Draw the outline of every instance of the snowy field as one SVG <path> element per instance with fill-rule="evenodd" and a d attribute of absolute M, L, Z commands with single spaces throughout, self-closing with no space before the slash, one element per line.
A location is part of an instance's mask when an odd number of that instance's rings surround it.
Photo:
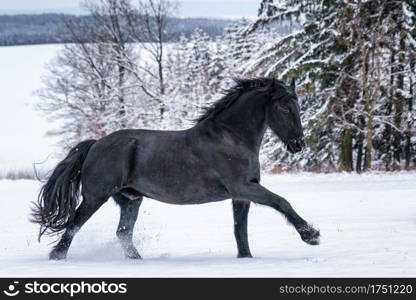
<path fill-rule="evenodd" d="M 35 198 L 40 184 L 32 181 L 0 181 L 0 193 L 3 197 L 0 206 L 0 276 L 45 276 L 50 277 L 61 276 L 168 277 L 215 277 L 219 276 L 256 277 L 281 276 L 299 277 L 304 276 L 317 277 L 416 276 L 416 173 L 358 175 L 312 175 L 308 174 L 265 176 L 262 182 L 270 189 L 287 198 L 302 216 L 322 231 L 321 246 L 309 246 L 303 243 L 294 229 L 290 227 L 281 215 L 269 208 L 254 204 L 249 216 L 249 238 L 254 259 L 237 259 L 235 243 L 232 230 L 232 214 L 230 201 L 192 206 L 177 206 L 164 204 L 148 199 L 143 201 L 137 226 L 134 233 L 134 241 L 143 257 L 140 261 L 125 260 L 115 236 L 118 219 L 118 208 L 111 199 L 98 211 L 75 238 L 66 261 L 49 261 L 47 257 L 51 240 L 46 238 L 39 244 L 37 240 L 37 227 L 28 222 L 29 204 Z"/>
<path fill-rule="evenodd" d="M 322 234 L 321 245 L 313 247 L 303 243 L 293 228 L 289 226 L 281 215 L 269 208 L 253 205 L 249 218 L 249 238 L 254 259 L 237 259 L 235 242 L 232 231 L 233 223 L 230 201 L 196 206 L 173 206 L 146 199 L 143 203 L 134 236 L 135 242 L 144 259 L 140 261 L 125 260 L 115 236 L 119 213 L 116 206 L 111 200 L 88 222 L 75 239 L 66 261 L 49 261 L 47 257 L 52 240 L 46 238 L 39 244 L 37 240 L 37 227 L 28 221 L 31 201 L 35 201 L 40 183 L 33 181 L 16 181 L 0 180 L 0 277 L 61 276 L 104 276 L 127 277 L 145 276 L 160 277 L 189 276 L 253 276 L 257 277 L 278 276 L 378 276 L 416 276 L 416 172 L 408 173 L 360 175 L 311 175 L 307 174 L 264 176 L 263 183 L 272 190 L 288 199 L 300 215 L 320 229 Z M 31 92 L 40 87 L 40 79 L 44 66 L 54 55 L 59 46 L 46 46 L 0 47 L 0 78 L 1 86 L 0 133 L 0 172 L 9 169 L 30 169 L 33 163 L 49 159 L 46 165 L 51 165 L 54 159 L 48 155 L 56 153 L 55 141 L 44 134 L 52 127 L 32 108 L 37 99 Z"/>

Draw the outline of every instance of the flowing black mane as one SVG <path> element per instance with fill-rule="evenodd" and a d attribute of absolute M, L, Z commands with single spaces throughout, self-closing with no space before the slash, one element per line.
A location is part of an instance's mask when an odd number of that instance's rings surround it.
<path fill-rule="evenodd" d="M 205 109 L 205 110 L 200 117 L 196 119 L 197 124 L 202 121 L 215 116 L 222 111 L 230 106 L 244 93 L 255 89 L 262 88 L 276 84 L 284 86 L 283 82 L 280 81 L 273 78 L 261 78 L 243 79 L 239 79 L 237 78 L 232 80 L 234 80 L 236 84 L 231 88 L 224 91 L 224 96 Z"/>

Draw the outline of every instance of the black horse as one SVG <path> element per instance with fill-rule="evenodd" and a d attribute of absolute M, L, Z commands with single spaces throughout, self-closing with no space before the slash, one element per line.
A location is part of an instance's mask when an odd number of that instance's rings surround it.
<path fill-rule="evenodd" d="M 132 234 L 143 196 L 171 204 L 199 204 L 232 199 L 234 219 L 234 232 L 238 249 L 238 257 L 251 257 L 247 236 L 247 218 L 251 202 L 269 206 L 282 213 L 298 232 L 303 241 L 311 245 L 319 244 L 319 232 L 302 219 L 285 199 L 269 191 L 260 184 L 259 150 L 265 130 L 269 126 L 287 146 L 291 153 L 301 151 L 304 146 L 299 110 L 294 83 L 288 86 L 277 80 L 266 78 L 236 80 L 236 85 L 227 92 L 224 97 L 208 108 L 192 128 L 182 131 L 120 130 L 98 140 L 89 140 L 82 142 L 72 149 L 66 158 L 58 164 L 41 190 L 33 214 L 33 221 L 41 225 L 39 239 L 43 233 L 56 234 L 65 231 L 60 240 L 50 253 L 50 259 L 64 259 L 75 234 L 92 215 L 112 196 L 122 210 L 117 234 L 127 258 L 141 258 L 132 241 Z M 79 205 L 78 196 L 81 188 L 82 201 Z"/>

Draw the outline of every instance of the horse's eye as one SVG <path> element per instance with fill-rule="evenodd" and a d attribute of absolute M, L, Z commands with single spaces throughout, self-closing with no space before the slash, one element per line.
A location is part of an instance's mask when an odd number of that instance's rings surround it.
<path fill-rule="evenodd" d="M 280 106 L 279 109 L 281 111 L 284 113 L 289 113 L 289 109 L 286 107 Z"/>

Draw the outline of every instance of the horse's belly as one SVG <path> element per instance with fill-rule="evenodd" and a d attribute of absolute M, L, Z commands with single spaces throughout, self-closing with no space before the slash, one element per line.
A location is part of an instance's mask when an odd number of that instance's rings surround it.
<path fill-rule="evenodd" d="M 210 195 L 209 196 L 205 195 L 196 195 L 189 197 L 176 197 L 169 194 L 170 195 L 163 195 L 152 197 L 149 198 L 162 202 L 171 204 L 184 205 L 201 204 L 213 202 L 222 201 L 227 199 L 230 197 L 223 195 L 218 195 L 214 196 Z"/>
<path fill-rule="evenodd" d="M 226 189 L 219 181 L 213 180 L 195 180 L 195 178 L 192 180 L 186 181 L 182 179 L 170 181 L 163 180 L 151 182 L 147 182 L 143 180 L 138 188 L 145 196 L 163 202 L 174 204 L 198 204 L 224 200 L 229 198 L 229 195 Z"/>

